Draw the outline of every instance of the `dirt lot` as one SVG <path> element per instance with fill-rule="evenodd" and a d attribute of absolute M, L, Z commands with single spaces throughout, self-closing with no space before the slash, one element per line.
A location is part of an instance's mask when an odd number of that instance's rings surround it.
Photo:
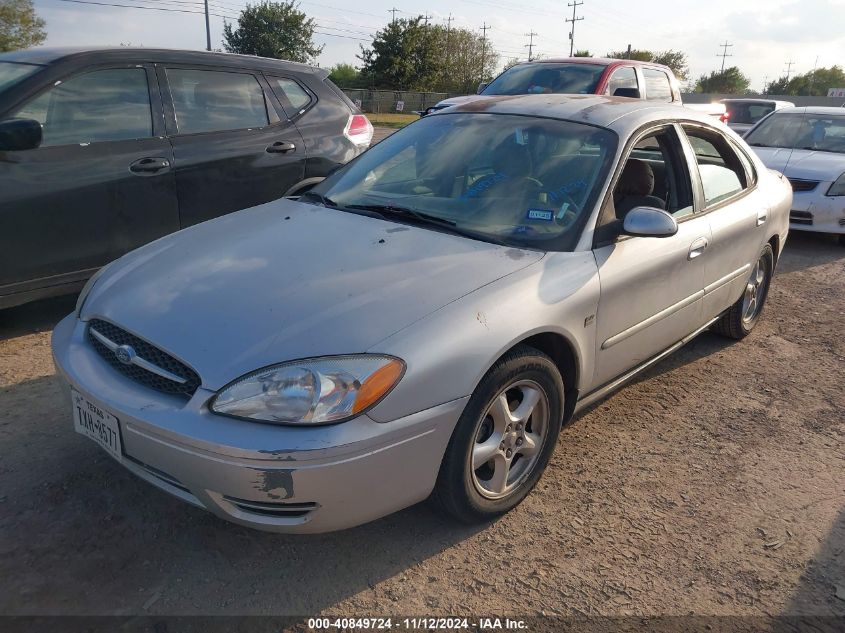
<path fill-rule="evenodd" d="M 517 510 L 491 525 L 469 528 L 444 521 L 424 504 L 362 527 L 335 534 L 303 537 L 272 535 L 230 525 L 167 496 L 129 475 L 93 444 L 72 432 L 69 397 L 54 374 L 49 351 L 50 327 L 73 306 L 73 299 L 52 300 L 0 313 L 0 614 L 381 614 L 746 614 L 845 614 L 845 335 L 845 250 L 826 237 L 793 235 L 782 258 L 763 319 L 751 337 L 738 344 L 707 334 L 588 413 L 564 432 L 550 467 L 534 493 Z"/>

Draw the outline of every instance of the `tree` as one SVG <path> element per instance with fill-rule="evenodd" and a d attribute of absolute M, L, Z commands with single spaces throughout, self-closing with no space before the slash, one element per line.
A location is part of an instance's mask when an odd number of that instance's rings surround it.
<path fill-rule="evenodd" d="M 829 68 L 824 67 L 793 77 L 788 80 L 785 76 L 769 84 L 765 89 L 766 94 L 800 96 L 826 96 L 829 88 L 838 88 L 845 87 L 845 74 L 841 66 L 835 65 Z"/>
<path fill-rule="evenodd" d="M 586 49 L 580 49 L 575 51 L 574 56 L 575 57 L 592 57 L 592 55 L 590 51 Z"/>
<path fill-rule="evenodd" d="M 285 2 L 272 2 L 268 0 L 255 5 L 247 5 L 241 12 L 236 30 L 228 23 L 224 25 L 224 47 L 227 52 L 261 56 L 305 63 L 314 63 L 324 47 L 315 45 L 313 38 L 316 25 L 315 21 L 300 10 L 293 0 Z"/>
<path fill-rule="evenodd" d="M 340 63 L 330 68 L 329 79 L 338 86 L 342 88 L 353 88 L 360 87 L 360 73 L 358 69 L 350 64 L 344 63 Z"/>
<path fill-rule="evenodd" d="M 712 71 L 709 75 L 702 75 L 697 82 L 695 91 L 704 93 L 735 94 L 745 93 L 749 90 L 750 81 L 737 67 L 733 66 L 725 69 L 723 72 Z"/>
<path fill-rule="evenodd" d="M 426 25 L 421 17 L 407 19 L 397 19 L 376 33 L 370 48 L 361 47 L 359 58 L 363 63 L 361 78 L 366 85 L 382 89 L 458 92 L 474 92 L 479 82 L 491 80 L 499 58 L 490 43 L 469 29 L 448 29 L 439 25 Z"/>
<path fill-rule="evenodd" d="M 514 57 L 507 60 L 503 68 L 503 72 L 524 61 L 518 57 Z"/>
<path fill-rule="evenodd" d="M 677 50 L 671 49 L 655 52 L 656 51 L 632 49 L 629 56 L 628 51 L 612 51 L 606 54 L 606 57 L 618 59 L 629 59 L 655 63 L 664 65 L 670 68 L 679 80 L 684 80 L 688 78 L 689 74 L 688 61 L 686 53 Z"/>
<path fill-rule="evenodd" d="M 0 0 L 0 52 L 5 52 L 35 46 L 42 43 L 46 38 L 46 33 L 44 29 L 47 23 L 36 15 L 32 0 Z"/>

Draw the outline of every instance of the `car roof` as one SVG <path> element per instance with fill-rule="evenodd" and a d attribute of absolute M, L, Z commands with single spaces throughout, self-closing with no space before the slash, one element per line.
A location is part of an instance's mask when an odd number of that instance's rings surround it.
<path fill-rule="evenodd" d="M 559 58 L 546 58 L 534 60 L 530 62 L 522 62 L 522 64 L 535 63 L 541 64 L 546 63 L 573 63 L 602 65 L 623 64 L 641 66 L 650 66 L 664 68 L 668 67 L 657 63 L 638 60 L 621 59 L 617 58 L 583 57 L 561 57 Z"/>
<path fill-rule="evenodd" d="M 777 114 L 786 114 L 791 113 L 806 114 L 828 116 L 845 116 L 845 110 L 841 107 L 819 106 L 798 106 L 794 107 L 788 107 L 776 111 Z"/>
<path fill-rule="evenodd" d="M 449 107 L 434 113 L 430 116 L 442 116 L 458 112 L 472 113 L 512 114 L 562 119 L 610 128 L 624 135 L 651 121 L 662 120 L 687 120 L 713 124 L 717 121 L 713 117 L 685 107 L 681 105 L 627 98 L 596 95 L 533 94 L 523 95 L 492 96 Z"/>
<path fill-rule="evenodd" d="M 248 55 L 193 50 L 135 47 L 36 47 L 0 54 L 0 61 L 5 61 L 49 65 L 73 59 L 80 62 L 93 61 L 120 61 L 124 59 L 135 61 L 141 60 L 181 63 L 238 67 L 246 67 L 262 70 L 284 69 L 324 76 L 329 75 L 327 70 L 301 63 Z"/>
<path fill-rule="evenodd" d="M 779 104 L 787 104 L 794 105 L 793 103 L 788 101 L 782 100 L 763 98 L 727 98 L 719 100 L 722 103 L 763 103 L 768 104 L 772 103 Z"/>

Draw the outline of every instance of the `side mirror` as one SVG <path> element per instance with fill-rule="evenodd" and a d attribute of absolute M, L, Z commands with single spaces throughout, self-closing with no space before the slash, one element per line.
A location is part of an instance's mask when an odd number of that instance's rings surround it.
<path fill-rule="evenodd" d="M 34 149 L 38 148 L 42 141 L 42 125 L 37 121 L 32 119 L 20 118 L 10 118 L 0 122 L 0 151 L 20 151 Z"/>
<path fill-rule="evenodd" d="M 650 237 L 669 237 L 675 235 L 678 231 L 678 225 L 676 219 L 666 211 L 652 207 L 640 206 L 632 209 L 625 216 L 623 224 L 623 233 L 631 236 Z"/>
<path fill-rule="evenodd" d="M 617 88 L 614 92 L 612 96 L 639 99 L 641 98 L 641 94 L 639 89 L 635 88 Z"/>
<path fill-rule="evenodd" d="M 489 84 L 489 82 L 481 82 L 478 86 L 477 90 L 477 94 L 481 94 L 483 91 Z"/>

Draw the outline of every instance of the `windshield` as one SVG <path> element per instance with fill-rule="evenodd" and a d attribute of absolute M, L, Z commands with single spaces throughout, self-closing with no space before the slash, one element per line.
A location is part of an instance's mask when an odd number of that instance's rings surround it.
<path fill-rule="evenodd" d="M 22 63 L 0 62 L 0 93 L 19 81 L 43 68 L 36 65 Z"/>
<path fill-rule="evenodd" d="M 775 110 L 775 105 L 772 103 L 734 102 L 725 102 L 727 112 L 731 123 L 744 124 L 755 124 L 768 114 Z"/>
<path fill-rule="evenodd" d="M 548 250 L 572 250 L 604 181 L 616 149 L 617 137 L 612 131 L 583 124 L 545 118 L 481 113 L 443 114 L 426 117 L 389 137 L 315 187 L 307 198 L 343 208 L 367 209 L 385 217 L 492 242 Z"/>
<path fill-rule="evenodd" d="M 552 93 L 567 94 L 594 94 L 600 78 L 606 67 L 602 65 L 573 63 L 528 63 L 515 66 L 502 73 L 485 88 L 481 94 L 494 95 L 548 94 Z"/>
<path fill-rule="evenodd" d="M 845 153 L 845 116 L 824 116 L 807 113 L 792 113 L 786 114 L 774 113 L 748 134 L 745 139 L 748 144 L 754 146 L 813 150 L 840 153 Z"/>

